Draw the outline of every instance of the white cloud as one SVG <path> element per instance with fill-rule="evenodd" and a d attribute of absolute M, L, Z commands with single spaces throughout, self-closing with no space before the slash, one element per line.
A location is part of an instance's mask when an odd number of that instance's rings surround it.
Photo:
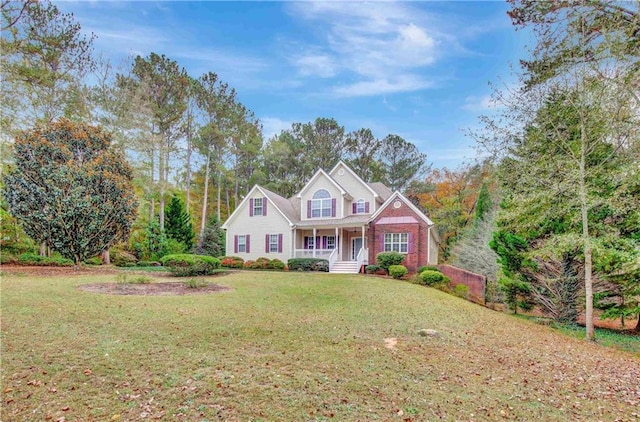
<path fill-rule="evenodd" d="M 336 75 L 337 71 L 335 62 L 329 55 L 323 54 L 316 55 L 308 54 L 293 59 L 294 64 L 298 67 L 300 73 L 304 76 L 318 76 L 324 78 L 330 78 Z"/>
<path fill-rule="evenodd" d="M 424 76 L 418 76 L 419 72 L 436 61 L 443 41 L 450 38 L 440 33 L 423 12 L 407 3 L 375 2 L 371 3 L 351 2 L 301 2 L 290 4 L 291 14 L 323 29 L 324 33 L 322 41 L 326 43 L 321 55 L 312 55 L 307 51 L 292 58 L 292 62 L 302 74 L 314 74 L 327 78 L 341 76 L 350 82 L 334 85 L 333 93 L 339 96 L 366 96 L 415 91 L 429 87 L 434 84 Z M 321 64 L 328 64 L 322 75 L 316 70 Z M 314 57 L 311 63 L 316 71 L 312 73 L 307 57 Z M 306 50 L 318 50 L 317 45 Z"/>
<path fill-rule="evenodd" d="M 465 110 L 474 111 L 483 111 L 493 109 L 498 105 L 493 97 L 489 95 L 479 96 L 469 96 L 465 98 L 465 103 L 461 108 Z"/>
<path fill-rule="evenodd" d="M 267 117 L 269 116 L 260 118 L 263 128 L 263 136 L 265 141 L 270 139 L 274 136 L 281 133 L 281 131 L 286 130 L 291 128 L 293 122 L 281 119 L 276 117 Z"/>

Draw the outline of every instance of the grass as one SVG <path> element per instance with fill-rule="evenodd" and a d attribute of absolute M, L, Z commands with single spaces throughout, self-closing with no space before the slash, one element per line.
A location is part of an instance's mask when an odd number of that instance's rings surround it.
<path fill-rule="evenodd" d="M 86 283 L 116 282 L 113 274 L 44 277 L 4 274 L 2 280 L 2 407 L 0 420 L 79 420 L 88 421 L 149 419 L 202 421 L 223 420 L 260 421 L 285 420 L 297 421 L 490 420 L 631 420 L 640 416 L 637 382 L 640 377 L 640 355 L 614 350 L 563 335 L 550 328 L 483 308 L 433 289 L 394 280 L 359 276 L 297 273 L 239 272 L 208 281 L 233 287 L 233 291 L 214 294 L 174 296 L 117 296 L 80 292 L 75 286 Z M 439 337 L 423 337 L 416 334 L 422 327 L 438 330 Z M 385 347 L 385 339 L 397 339 L 392 349 Z"/>
<path fill-rule="evenodd" d="M 640 355 L 640 339 L 637 335 L 627 331 L 620 331 L 604 328 L 599 328 L 595 327 L 595 336 L 598 342 L 604 346 L 611 347 Z M 583 326 L 575 325 L 556 325 L 552 325 L 561 332 L 565 334 L 576 338 L 583 339 L 585 338 L 585 329 Z"/>

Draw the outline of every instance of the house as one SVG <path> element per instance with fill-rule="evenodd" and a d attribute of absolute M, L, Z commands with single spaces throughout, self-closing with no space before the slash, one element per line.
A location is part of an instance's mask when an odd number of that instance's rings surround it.
<path fill-rule="evenodd" d="M 291 258 L 315 257 L 328 259 L 331 272 L 359 272 L 363 264 L 376 264 L 376 255 L 383 251 L 396 251 L 407 255 L 403 264 L 413 273 L 422 265 L 437 264 L 438 236 L 432 221 L 399 192 L 391 192 L 383 183 L 366 183 L 341 160 L 330 172 L 319 169 L 296 196 L 288 199 L 257 185 L 253 187 L 222 226 L 226 231 L 226 247 L 227 255 L 239 256 L 245 260 L 254 260 L 259 257 L 277 258 L 285 262 Z"/>

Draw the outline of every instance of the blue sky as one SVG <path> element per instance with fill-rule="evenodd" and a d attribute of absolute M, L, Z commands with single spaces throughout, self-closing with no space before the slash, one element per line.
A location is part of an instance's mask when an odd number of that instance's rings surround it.
<path fill-rule="evenodd" d="M 525 53 L 526 33 L 514 30 L 506 14 L 508 7 L 504 2 L 329 2 L 177 2 L 65 1 L 56 3 L 62 12 L 73 12 L 85 32 L 96 34 L 95 51 L 118 65 L 128 57 L 156 52 L 175 60 L 195 78 L 211 70 L 237 90 L 239 99 L 263 122 L 265 140 L 296 122 L 307 122 L 319 117 L 333 117 L 348 131 L 369 127 L 378 138 L 395 133 L 417 145 L 435 167 L 454 167 L 475 157 L 474 141 L 464 135 L 465 129 L 478 125 L 478 116 L 488 111 L 491 89 L 487 82 L 507 83 L 511 80 L 510 69 Z"/>

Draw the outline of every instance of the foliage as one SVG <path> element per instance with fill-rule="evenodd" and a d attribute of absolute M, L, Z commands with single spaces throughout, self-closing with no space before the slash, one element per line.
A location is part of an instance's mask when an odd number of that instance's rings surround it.
<path fill-rule="evenodd" d="M 493 206 L 487 182 L 485 181 L 482 185 L 478 194 L 475 207 L 474 225 L 478 225 L 480 222 L 484 221 L 487 216 L 490 215 L 493 208 Z"/>
<path fill-rule="evenodd" d="M 368 274 L 374 274 L 380 267 L 376 265 L 371 264 L 366 266 L 365 267 L 365 272 Z"/>
<path fill-rule="evenodd" d="M 131 171 L 123 157 L 111 148 L 109 136 L 97 128 L 64 120 L 46 127 L 24 132 L 15 140 L 15 167 L 4 178 L 4 194 L 11 213 L 21 222 L 26 232 L 34 239 L 45 242 L 77 265 L 87 258 L 97 255 L 119 241 L 126 240 L 136 214 L 137 202 L 133 191 Z"/>
<path fill-rule="evenodd" d="M 143 241 L 144 247 L 142 251 L 142 258 L 153 260 L 158 260 L 167 253 L 167 238 L 164 230 L 161 229 L 159 219 L 155 218 L 148 223 L 149 224 L 145 227 L 144 234 L 145 236 Z"/>
<path fill-rule="evenodd" d="M 124 250 L 112 249 L 110 252 L 110 258 L 112 264 L 118 267 L 130 267 L 135 266 L 138 260 L 134 255 Z"/>
<path fill-rule="evenodd" d="M 102 265 L 102 260 L 98 257 L 93 257 L 84 260 L 84 263 L 90 265 Z"/>
<path fill-rule="evenodd" d="M 287 265 L 290 271 L 322 271 L 329 272 L 329 265 L 328 260 L 319 258 L 293 258 L 288 260 Z"/>
<path fill-rule="evenodd" d="M 601 315 L 601 319 L 621 319 L 623 326 L 627 319 L 635 316 L 637 320 L 634 330 L 640 333 L 640 268 L 632 268 L 625 268 L 616 273 L 608 275 L 602 282 L 606 284 L 601 291 L 595 294 L 594 299 L 594 305 L 598 308 L 605 311 Z"/>
<path fill-rule="evenodd" d="M 418 267 L 417 274 L 419 274 L 427 270 L 432 271 L 441 272 L 439 268 L 436 266 L 428 265 Z"/>
<path fill-rule="evenodd" d="M 380 150 L 380 161 L 383 171 L 383 180 L 388 187 L 393 191 L 404 189 L 414 179 L 421 177 L 427 171 L 429 167 L 426 161 L 427 156 L 419 151 L 416 146 L 397 135 L 388 135 L 382 140 L 382 144 Z"/>
<path fill-rule="evenodd" d="M 73 261 L 69 259 L 61 257 L 51 257 L 41 256 L 37 254 L 31 253 L 25 253 L 18 256 L 17 261 L 20 265 L 43 266 L 70 266 L 75 265 Z"/>
<path fill-rule="evenodd" d="M 192 289 L 196 289 L 201 288 L 208 286 L 208 282 L 205 280 L 201 279 L 191 278 L 186 283 L 187 287 Z"/>
<path fill-rule="evenodd" d="M 531 289 L 528 283 L 512 278 L 506 277 L 498 278 L 498 285 L 504 294 L 505 300 L 510 309 L 514 311 L 514 314 L 517 314 L 518 308 L 525 310 L 530 310 L 533 306 L 533 305 L 530 295 Z"/>
<path fill-rule="evenodd" d="M 242 258 L 234 256 L 229 256 L 231 257 L 225 257 L 221 258 L 221 267 L 228 268 L 243 268 L 244 264 L 244 260 Z"/>
<path fill-rule="evenodd" d="M 406 267 L 402 265 L 390 265 L 389 268 L 389 275 L 390 275 L 395 279 L 399 279 L 406 275 L 408 271 Z"/>
<path fill-rule="evenodd" d="M 174 195 L 171 200 L 167 209 L 166 214 L 165 231 L 167 238 L 172 239 L 183 244 L 183 251 L 192 249 L 193 244 L 193 239 L 195 235 L 189 214 L 184 210 L 184 206 L 182 202 L 178 197 Z"/>
<path fill-rule="evenodd" d="M 171 255 L 166 255 L 159 261 L 166 267 L 168 267 L 172 274 L 179 277 L 188 276 L 211 275 L 220 267 L 220 260 L 216 258 L 205 255 L 179 254 L 175 254 Z"/>
<path fill-rule="evenodd" d="M 225 232 L 222 228 L 216 215 L 212 215 L 209 219 L 209 221 L 204 231 L 201 242 L 195 247 L 194 252 L 201 255 L 208 255 L 216 257 L 223 256 L 225 252 Z"/>
<path fill-rule="evenodd" d="M 453 287 L 453 294 L 458 297 L 467 299 L 469 291 L 469 287 L 467 285 L 463 284 L 458 284 Z"/>
<path fill-rule="evenodd" d="M 493 233 L 496 229 L 495 222 L 496 213 L 491 208 L 481 220 L 475 220 L 474 225 L 468 225 L 466 229 L 462 231 L 459 239 L 453 247 L 451 251 L 450 264 L 474 273 L 483 275 L 489 280 L 496 281 L 499 270 L 498 259 L 498 255 L 490 248 L 490 243 L 493 239 Z"/>
<path fill-rule="evenodd" d="M 376 255 L 376 261 L 378 266 L 388 271 L 391 265 L 401 265 L 405 259 L 405 255 L 398 252 L 381 252 Z"/>
<path fill-rule="evenodd" d="M 129 277 L 129 275 L 125 273 L 120 274 L 116 275 L 116 282 L 120 284 L 147 284 L 151 283 L 152 279 L 150 277 L 142 275 L 133 277 Z"/>
<path fill-rule="evenodd" d="M 286 266 L 282 261 L 276 258 L 268 261 L 266 268 L 268 269 L 277 270 L 285 270 Z"/>
<path fill-rule="evenodd" d="M 430 286 L 434 286 L 442 284 L 446 284 L 451 280 L 439 271 L 426 270 L 418 274 L 420 279 L 421 283 Z"/>
<path fill-rule="evenodd" d="M 141 267 L 159 267 L 163 265 L 160 262 L 156 261 L 138 261 L 136 265 L 136 266 Z"/>

